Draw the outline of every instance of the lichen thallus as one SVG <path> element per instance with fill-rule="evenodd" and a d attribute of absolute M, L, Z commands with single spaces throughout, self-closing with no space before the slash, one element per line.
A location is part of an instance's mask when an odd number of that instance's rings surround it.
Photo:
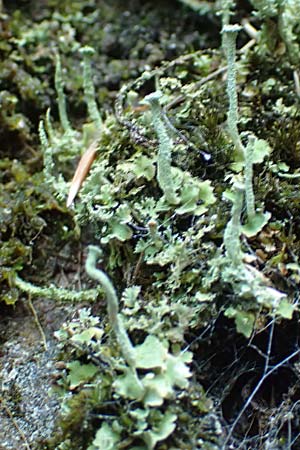
<path fill-rule="evenodd" d="M 67 199 L 66 206 L 70 207 L 74 201 L 79 191 L 81 186 L 87 175 L 95 159 L 98 148 L 100 136 L 93 140 L 88 148 L 83 154 L 80 159 L 71 182 Z M 185 143 L 190 147 L 194 147 L 194 145 L 188 141 L 188 140 L 180 131 L 176 130 L 164 112 L 163 117 L 165 122 L 173 133 L 178 135 L 179 139 Z M 208 161 L 212 158 L 210 154 L 199 149 L 204 161 Z"/>
<path fill-rule="evenodd" d="M 90 64 L 88 59 L 91 55 L 90 51 L 84 48 L 82 53 L 84 57 L 85 79 L 85 91 L 90 93 L 87 97 L 87 104 L 92 103 L 91 107 L 88 106 L 90 114 L 95 124 L 99 127 L 99 131 L 96 137 L 89 146 L 80 159 L 71 182 L 66 204 L 69 208 L 74 201 L 79 191 L 81 186 L 87 175 L 96 157 L 101 133 L 103 129 L 103 123 L 99 115 L 95 117 L 95 102 L 94 87 L 92 87 Z M 178 139 L 187 145 L 191 148 L 195 147 L 193 143 L 189 141 L 189 139 L 173 126 L 171 122 L 167 116 L 166 112 L 176 105 L 182 102 L 182 95 L 174 99 L 162 109 L 162 115 L 164 122 L 167 126 L 172 134 L 177 135 Z M 210 74 L 201 81 L 201 85 L 222 73 L 227 69 L 222 67 Z M 211 155 L 206 151 L 198 149 L 203 158 L 204 162 L 211 160 Z M 151 73 L 147 75 L 146 79 L 148 79 L 149 75 L 153 77 L 157 75 L 157 69 L 154 69 Z M 149 106 L 142 103 L 143 107 L 142 111 L 149 108 Z M 146 142 L 144 139 L 138 142 L 142 145 Z M 150 142 L 148 138 L 148 145 Z"/>

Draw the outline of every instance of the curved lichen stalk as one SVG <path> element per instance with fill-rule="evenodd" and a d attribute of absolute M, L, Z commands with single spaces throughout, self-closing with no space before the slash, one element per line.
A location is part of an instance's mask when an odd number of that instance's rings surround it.
<path fill-rule="evenodd" d="M 118 312 L 118 306 L 119 304 L 117 295 L 114 286 L 106 274 L 101 270 L 96 268 L 97 259 L 98 260 L 102 258 L 102 252 L 97 246 L 89 245 L 89 251 L 86 263 L 86 270 L 88 275 L 100 283 L 107 297 L 107 309 L 110 323 L 115 333 L 123 356 L 128 365 L 134 370 L 136 367 L 136 363 L 135 350 L 126 331 L 121 317 Z"/>
<path fill-rule="evenodd" d="M 165 122 L 162 116 L 162 110 L 159 101 L 162 95 L 160 91 L 157 91 L 150 94 L 145 97 L 143 103 L 150 105 L 152 116 L 152 121 L 159 140 L 159 147 L 157 161 L 157 180 L 159 185 L 163 192 L 168 203 L 172 204 L 176 204 L 180 201 L 176 195 L 172 173 L 171 163 L 172 141 L 166 128 Z"/>
<path fill-rule="evenodd" d="M 103 126 L 102 118 L 97 106 L 95 89 L 92 78 L 91 63 L 91 58 L 95 53 L 94 48 L 87 46 L 80 49 L 80 53 L 83 57 L 83 71 L 84 69 L 83 76 L 84 92 L 90 118 L 97 128 L 98 132 L 100 132 Z"/>
<path fill-rule="evenodd" d="M 64 85 L 62 73 L 61 62 L 59 53 L 57 51 L 56 55 L 55 76 L 55 88 L 57 95 L 59 114 L 60 122 L 65 133 L 72 133 L 72 129 L 68 118 L 66 104 L 66 98 L 64 92 Z"/>
<path fill-rule="evenodd" d="M 83 55 L 83 85 L 85 98 L 87 105 L 89 116 L 92 121 L 93 139 L 86 151 L 82 155 L 72 179 L 66 204 L 67 208 L 71 206 L 79 190 L 95 159 L 99 144 L 100 137 L 104 129 L 102 118 L 97 105 L 95 88 L 92 80 L 91 59 L 95 52 L 93 48 L 85 45 L 80 51 L 81 55 Z"/>

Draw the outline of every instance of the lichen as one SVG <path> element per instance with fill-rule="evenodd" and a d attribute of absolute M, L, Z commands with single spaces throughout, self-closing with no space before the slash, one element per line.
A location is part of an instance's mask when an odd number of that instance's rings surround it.
<path fill-rule="evenodd" d="M 283 397 L 275 413 L 265 386 L 272 379 L 280 353 L 279 365 L 289 363 L 296 374 L 297 367 L 277 344 L 276 331 L 291 324 L 298 308 L 299 258 L 299 119 L 295 65 L 299 39 L 299 28 L 292 13 L 297 7 L 292 1 L 283 6 L 279 2 L 251 1 L 258 13 L 233 1 L 204 3 L 185 1 L 175 9 L 168 1 L 161 6 L 165 15 L 148 3 L 142 8 L 139 1 L 113 5 L 55 0 L 35 12 L 36 22 L 33 26 L 25 9 L 5 17 L 9 38 L 2 42 L 0 133 L 2 137 L 0 190 L 1 287 L 5 303 L 14 303 L 19 295 L 77 302 L 76 310 L 56 334 L 64 363 L 56 379 L 63 409 L 53 439 L 43 443 L 44 448 L 79 449 L 123 448 L 156 449 L 219 449 L 241 438 L 234 420 L 244 425 L 252 449 L 259 442 L 267 445 L 268 431 L 255 438 L 249 431 L 258 433 L 254 394 L 269 404 L 269 418 L 277 417 L 276 443 L 289 439 L 285 416 L 290 428 L 295 426 Z M 78 161 L 91 143 L 95 143 L 94 161 L 66 208 L 69 186 Z M 82 269 L 88 243 L 102 247 L 101 270 L 88 255 L 88 273 L 104 286 L 89 290 L 90 281 Z M 259 29 L 253 42 L 241 29 L 235 50 L 235 23 L 245 16 Z M 160 89 L 161 95 L 152 112 L 142 103 Z M 78 302 L 96 300 L 91 310 L 79 309 Z M 223 50 L 211 49 L 220 43 L 220 21 L 223 26 Z M 297 348 L 298 329 L 294 322 L 291 333 Z M 250 384 L 249 405 L 242 399 Z M 103 300 L 106 292 L 109 298 L 108 314 Z M 217 399 L 218 408 L 208 397 L 207 392 Z M 259 367 L 260 381 L 251 373 Z M 199 33 L 210 23 L 211 32 Z M 239 391 L 234 400 L 235 382 Z"/>

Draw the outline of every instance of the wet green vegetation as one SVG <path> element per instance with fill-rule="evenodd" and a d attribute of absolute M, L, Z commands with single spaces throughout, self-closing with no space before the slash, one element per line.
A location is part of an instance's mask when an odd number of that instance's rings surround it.
<path fill-rule="evenodd" d="M 295 18 L 300 10 L 296 2 L 253 1 L 246 4 L 194 2 L 152 2 L 123 4 L 92 0 L 87 2 L 54 1 L 4 6 L 1 34 L 0 117 L 0 281 L 3 312 L 7 305 L 18 308 L 18 300 L 27 296 L 75 305 L 69 318 L 55 333 L 58 363 L 52 388 L 62 404 L 51 438 L 38 438 L 29 444 L 31 449 L 94 450 L 122 449 L 141 450 L 254 448 L 299 449 L 299 367 L 298 287 L 300 272 L 299 200 L 300 158 L 299 74 L 297 69 L 300 34 Z M 92 163 L 79 190 L 66 207 L 71 180 L 79 160 L 86 150 L 92 150 Z M 243 22 L 244 29 L 229 25 Z"/>

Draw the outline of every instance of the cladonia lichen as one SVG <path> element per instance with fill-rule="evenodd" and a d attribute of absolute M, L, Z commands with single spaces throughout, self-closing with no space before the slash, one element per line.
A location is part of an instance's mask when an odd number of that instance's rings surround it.
<path fill-rule="evenodd" d="M 159 146 L 157 158 L 157 180 L 159 185 L 163 192 L 168 203 L 173 204 L 177 204 L 179 200 L 178 196 L 176 194 L 173 178 L 171 162 L 172 149 L 173 145 L 172 140 L 170 137 L 164 121 L 162 117 L 162 110 L 160 105 L 160 101 L 162 94 L 159 90 L 148 95 L 144 99 L 144 103 L 149 104 L 151 109 L 153 124 L 159 140 Z"/>

